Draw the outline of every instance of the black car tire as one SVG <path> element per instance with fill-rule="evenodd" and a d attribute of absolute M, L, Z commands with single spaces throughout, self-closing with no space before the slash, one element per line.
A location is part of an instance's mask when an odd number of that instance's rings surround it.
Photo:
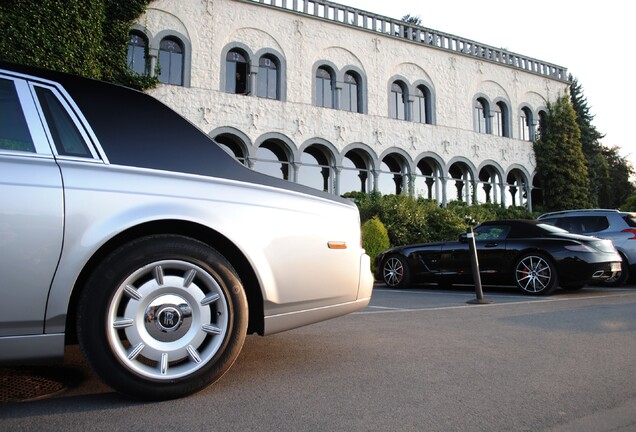
<path fill-rule="evenodd" d="M 246 336 L 248 317 L 247 299 L 239 277 L 228 261 L 219 253 L 208 245 L 187 237 L 175 235 L 156 235 L 135 240 L 120 247 L 106 257 L 93 271 L 79 299 L 77 325 L 79 343 L 89 363 L 102 380 L 119 392 L 138 398 L 149 400 L 165 400 L 184 396 L 200 390 L 220 378 L 236 360 Z"/>
<path fill-rule="evenodd" d="M 516 285 L 523 293 L 531 295 L 548 295 L 554 292 L 558 285 L 558 279 L 555 266 L 552 262 L 546 255 L 539 253 L 528 253 L 519 258 L 514 268 L 514 280 Z"/>
<path fill-rule="evenodd" d="M 599 284 L 604 287 L 617 287 L 621 286 L 625 284 L 629 278 L 629 264 L 625 257 L 622 257 L 621 271 L 614 277 L 600 282 Z"/>
<path fill-rule="evenodd" d="M 399 255 L 390 255 L 382 262 L 382 273 L 383 281 L 388 287 L 395 288 L 403 288 L 410 285 L 411 279 L 409 266 L 405 258 Z"/>

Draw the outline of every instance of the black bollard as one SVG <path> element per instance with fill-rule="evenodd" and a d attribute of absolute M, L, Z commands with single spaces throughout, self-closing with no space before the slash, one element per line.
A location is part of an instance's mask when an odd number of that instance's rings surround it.
<path fill-rule="evenodd" d="M 493 302 L 484 298 L 483 293 L 481 281 L 479 265 L 476 245 L 475 236 L 471 227 L 467 234 L 467 238 L 469 247 L 469 251 L 471 258 L 471 263 L 476 295 L 476 299 L 466 302 L 469 304 L 489 304 L 493 303 Z"/>

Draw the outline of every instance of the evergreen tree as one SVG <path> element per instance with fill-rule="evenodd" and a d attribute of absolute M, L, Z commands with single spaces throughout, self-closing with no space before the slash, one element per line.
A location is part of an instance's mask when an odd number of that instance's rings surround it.
<path fill-rule="evenodd" d="M 401 20 L 407 23 L 418 26 L 421 26 L 421 20 L 420 16 L 416 15 L 407 14 L 403 16 Z"/>
<path fill-rule="evenodd" d="M 590 207 L 589 192 L 589 181 L 587 167 L 581 144 L 581 136 L 574 109 L 570 103 L 568 97 L 563 95 L 554 102 L 548 104 L 548 108 L 540 138 L 534 143 L 534 147 L 537 163 L 537 171 L 543 187 L 544 206 L 547 211 Z"/>
<path fill-rule="evenodd" d="M 576 78 L 570 74 L 568 78 L 570 82 L 570 99 L 573 107 L 576 113 L 576 119 L 581 135 L 581 142 L 582 150 L 586 160 L 588 171 L 590 188 L 589 193 L 591 206 L 596 207 L 607 207 L 607 199 L 611 192 L 612 187 L 610 181 L 609 169 L 608 164 L 603 155 L 603 148 L 600 142 L 604 135 L 600 133 L 592 123 L 594 117 L 590 112 L 590 108 L 586 99 L 583 93 L 583 88 Z"/>
<path fill-rule="evenodd" d="M 636 186 L 630 181 L 630 177 L 634 174 L 634 168 L 627 159 L 620 156 L 619 152 L 620 148 L 615 146 L 611 148 L 603 147 L 602 152 L 604 158 L 607 162 L 608 166 L 608 181 L 612 186 L 609 191 L 607 197 L 605 198 L 603 207 L 608 208 L 620 208 L 627 200 L 630 196 L 636 193 Z"/>

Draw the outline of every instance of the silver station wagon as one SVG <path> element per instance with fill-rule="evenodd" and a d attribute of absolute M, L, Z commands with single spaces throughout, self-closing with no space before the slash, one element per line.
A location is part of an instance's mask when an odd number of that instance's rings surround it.
<path fill-rule="evenodd" d="M 0 364 L 20 364 L 62 359 L 66 344 L 78 343 L 92 368 L 110 387 L 134 397 L 159 400 L 179 397 L 198 391 L 221 377 L 237 358 L 247 334 L 271 334 L 342 315 L 364 308 L 370 301 L 373 283 L 369 258 L 361 246 L 359 214 L 352 202 L 329 194 L 255 172 L 237 162 L 203 132 L 151 96 L 119 86 L 69 75 L 0 62 L 0 283 Z"/>

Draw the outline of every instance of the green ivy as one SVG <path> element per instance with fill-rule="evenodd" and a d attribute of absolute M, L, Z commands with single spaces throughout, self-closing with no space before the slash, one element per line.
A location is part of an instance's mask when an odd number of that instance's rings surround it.
<path fill-rule="evenodd" d="M 0 4 L 0 58 L 6 61 L 51 69 L 109 81 L 144 90 L 157 84 L 156 77 L 140 76 L 129 70 L 126 64 L 127 45 L 131 25 L 145 10 L 150 0 L 3 0 Z"/>

